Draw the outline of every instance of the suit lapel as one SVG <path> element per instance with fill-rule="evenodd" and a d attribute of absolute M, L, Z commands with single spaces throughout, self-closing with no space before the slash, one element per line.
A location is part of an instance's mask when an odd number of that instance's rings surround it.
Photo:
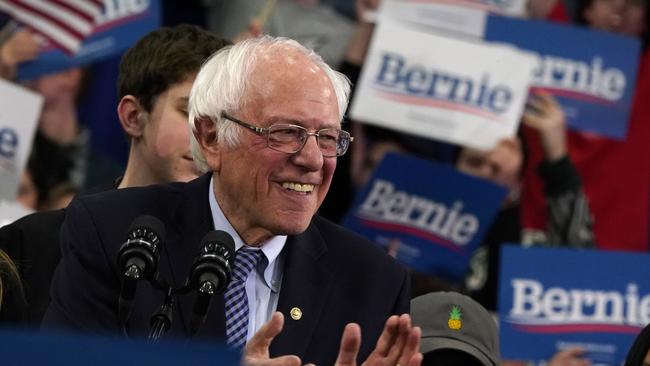
<path fill-rule="evenodd" d="M 306 232 L 297 236 L 289 237 L 285 247 L 285 260 L 282 284 L 277 309 L 283 313 L 285 320 L 283 331 L 274 340 L 270 349 L 272 357 L 289 354 L 294 354 L 303 357 L 309 345 L 331 288 L 332 268 L 324 259 L 327 247 L 322 237 L 312 222 Z"/>
<path fill-rule="evenodd" d="M 211 211 L 209 205 L 208 196 L 211 173 L 208 173 L 184 185 L 182 201 L 179 208 L 174 213 L 174 218 L 170 221 L 175 224 L 168 235 L 167 258 L 170 270 L 168 278 L 172 278 L 172 285 L 176 288 L 184 286 L 194 259 L 199 253 L 199 248 L 201 240 L 205 234 L 214 229 Z M 223 296 L 217 294 L 213 298 L 206 322 L 199 333 L 200 337 L 225 338 L 225 326 Z M 180 323 L 183 332 L 188 335 L 193 306 L 196 295 L 194 291 L 189 292 L 191 293 L 179 295 L 176 304 L 178 308 L 177 314 L 179 318 L 174 319 L 174 323 Z"/>

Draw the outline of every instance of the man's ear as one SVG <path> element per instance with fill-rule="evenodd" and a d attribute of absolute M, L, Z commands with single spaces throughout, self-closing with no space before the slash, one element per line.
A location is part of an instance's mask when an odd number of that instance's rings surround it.
<path fill-rule="evenodd" d="M 200 146 L 207 163 L 212 171 L 218 171 L 220 167 L 220 154 L 221 150 L 218 141 L 216 126 L 214 122 L 207 118 L 196 118 L 194 123 L 196 131 L 193 132 L 197 141 Z"/>
<path fill-rule="evenodd" d="M 117 108 L 117 111 L 121 126 L 127 135 L 132 139 L 139 138 L 143 133 L 146 121 L 143 117 L 146 112 L 136 97 L 129 95 L 125 95 L 120 101 Z"/>

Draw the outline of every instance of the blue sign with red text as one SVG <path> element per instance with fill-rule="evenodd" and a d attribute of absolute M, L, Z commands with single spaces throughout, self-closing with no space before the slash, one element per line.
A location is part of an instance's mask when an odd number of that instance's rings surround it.
<path fill-rule="evenodd" d="M 388 154 L 375 171 L 368 184 L 358 196 L 343 222 L 344 226 L 366 237 L 385 248 L 399 260 L 418 271 L 457 281 L 465 276 L 472 252 L 478 247 L 486 231 L 500 207 L 506 193 L 505 189 L 483 180 L 465 175 L 453 168 L 417 158 L 396 154 Z"/>
<path fill-rule="evenodd" d="M 47 46 L 36 59 L 20 66 L 18 72 L 18 79 L 23 80 L 35 79 L 40 76 L 74 67 L 78 67 L 122 53 L 133 45 L 143 36 L 160 26 L 161 20 L 160 0 L 117 1 L 105 0 L 102 13 L 97 20 L 97 24 L 92 35 L 85 39 L 80 49 L 73 57 L 52 46 Z"/>
<path fill-rule="evenodd" d="M 635 337 L 646 324 L 650 323 L 650 280 L 648 273 L 650 254 L 549 248 L 523 248 L 516 246 L 505 246 L 502 251 L 500 268 L 499 303 L 500 341 L 503 359 L 538 360 L 547 360 L 558 351 L 571 347 L 581 347 L 593 365 L 621 365 Z"/>
<path fill-rule="evenodd" d="M 533 89 L 543 89 L 554 95 L 562 106 L 567 118 L 568 126 L 573 129 L 589 131 L 617 139 L 625 139 L 631 106 L 634 94 L 641 45 L 638 39 L 573 26 L 554 24 L 542 21 L 526 20 L 490 15 L 487 19 L 484 36 L 485 41 L 509 43 L 538 55 L 538 65 L 534 74 Z"/>

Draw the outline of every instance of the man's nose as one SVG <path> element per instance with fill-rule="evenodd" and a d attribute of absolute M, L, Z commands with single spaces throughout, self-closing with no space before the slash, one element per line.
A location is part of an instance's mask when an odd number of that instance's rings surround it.
<path fill-rule="evenodd" d="M 314 135 L 308 135 L 304 145 L 302 149 L 293 155 L 293 162 L 298 165 L 302 166 L 311 171 L 320 170 L 323 164 L 323 160 L 324 158 L 321 150 L 318 144 L 317 137 Z"/>

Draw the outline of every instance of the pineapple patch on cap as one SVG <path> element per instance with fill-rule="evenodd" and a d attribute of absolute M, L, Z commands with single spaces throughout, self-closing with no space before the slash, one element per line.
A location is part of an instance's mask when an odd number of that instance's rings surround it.
<path fill-rule="evenodd" d="M 462 320 L 461 322 L 462 313 L 460 308 L 458 305 L 454 305 L 451 310 L 449 314 L 449 318 L 447 323 L 449 328 L 449 329 L 456 330 L 460 330 L 462 327 Z"/>

